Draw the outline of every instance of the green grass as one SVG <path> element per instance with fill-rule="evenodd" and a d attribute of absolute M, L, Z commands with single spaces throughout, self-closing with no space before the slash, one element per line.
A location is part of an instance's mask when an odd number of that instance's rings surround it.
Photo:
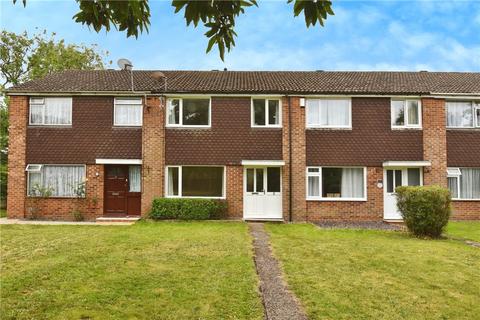
<path fill-rule="evenodd" d="M 298 225 L 279 225 L 269 224 L 266 229 L 270 232 L 274 253 L 280 260 L 289 285 L 303 304 L 311 319 L 477 319 L 480 312 L 480 250 L 466 245 L 460 241 L 448 240 L 420 240 L 399 232 L 356 230 L 322 230 L 308 224 Z"/>
<path fill-rule="evenodd" d="M 145 223 L 128 226 L 43 226 L 9 225 L 0 227 L 1 245 L 1 298 L 0 312 L 2 319 L 239 319 L 261 319 L 264 315 L 258 292 L 258 282 L 252 257 L 251 239 L 245 224 L 229 222 L 201 223 Z"/>
<path fill-rule="evenodd" d="M 7 215 L 6 209 L 0 209 L 0 218 L 6 217 Z"/>
<path fill-rule="evenodd" d="M 447 235 L 457 238 L 462 238 L 475 241 L 480 242 L 480 221 L 456 222 L 450 221 L 447 227 L 446 231 Z"/>

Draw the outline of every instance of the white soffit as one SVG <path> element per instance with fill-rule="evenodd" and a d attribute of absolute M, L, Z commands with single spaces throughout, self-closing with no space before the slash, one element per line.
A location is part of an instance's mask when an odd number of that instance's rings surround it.
<path fill-rule="evenodd" d="M 431 162 L 429 161 L 385 161 L 387 162 L 383 162 L 383 167 L 426 167 L 431 166 Z"/>
<path fill-rule="evenodd" d="M 140 159 L 96 159 L 96 164 L 128 164 L 137 165 L 142 164 L 142 160 Z"/>
<path fill-rule="evenodd" d="M 281 160 L 242 160 L 241 164 L 245 166 L 283 166 L 285 165 L 285 161 Z"/>

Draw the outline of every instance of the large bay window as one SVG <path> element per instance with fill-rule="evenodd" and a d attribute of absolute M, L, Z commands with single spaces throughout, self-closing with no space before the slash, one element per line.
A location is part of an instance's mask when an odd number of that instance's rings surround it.
<path fill-rule="evenodd" d="M 281 116 L 280 101 L 277 99 L 252 99 L 252 127 L 281 127 Z"/>
<path fill-rule="evenodd" d="M 211 107 L 209 98 L 172 98 L 167 101 L 167 126 L 174 127 L 210 127 L 210 121 Z"/>
<path fill-rule="evenodd" d="M 391 122 L 392 128 L 421 128 L 421 108 L 419 100 L 391 100 Z"/>
<path fill-rule="evenodd" d="M 54 97 L 36 98 L 32 97 L 30 100 L 30 104 L 29 125 L 72 125 L 72 97 Z"/>
<path fill-rule="evenodd" d="M 351 128 L 351 99 L 306 99 L 306 118 L 308 128 Z"/>
<path fill-rule="evenodd" d="M 85 197 L 85 165 L 47 165 L 29 164 L 26 169 L 28 176 L 28 196 L 70 197 Z"/>
<path fill-rule="evenodd" d="M 447 113 L 447 127 L 454 128 L 467 128 L 480 127 L 480 102 L 473 102 L 469 101 L 465 102 L 453 101 L 449 101 L 446 103 Z"/>
<path fill-rule="evenodd" d="M 114 105 L 114 126 L 142 126 L 143 110 L 143 106 L 141 98 L 115 98 Z"/>
<path fill-rule="evenodd" d="M 166 197 L 194 197 L 217 198 L 224 198 L 224 192 L 225 181 L 224 176 L 224 167 L 208 166 L 167 166 L 166 185 Z"/>
<path fill-rule="evenodd" d="M 361 167 L 307 167 L 307 200 L 361 200 L 366 201 L 366 169 Z"/>
<path fill-rule="evenodd" d="M 452 194 L 452 199 L 467 200 L 480 200 L 480 168 L 448 168 L 447 172 L 448 180 L 448 187 Z"/>

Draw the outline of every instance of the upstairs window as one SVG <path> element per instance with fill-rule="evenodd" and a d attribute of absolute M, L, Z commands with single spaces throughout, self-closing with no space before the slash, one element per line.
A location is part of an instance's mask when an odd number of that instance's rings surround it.
<path fill-rule="evenodd" d="M 421 128 L 421 108 L 419 100 L 391 100 L 391 122 L 392 128 Z"/>
<path fill-rule="evenodd" d="M 454 128 L 467 128 L 480 127 L 480 102 L 456 102 L 450 101 L 446 103 L 447 113 L 447 127 Z"/>
<path fill-rule="evenodd" d="M 306 118 L 308 128 L 351 128 L 351 99 L 307 99 L 306 104 Z"/>
<path fill-rule="evenodd" d="M 480 168 L 447 168 L 448 184 L 448 188 L 450 189 L 453 199 L 470 200 L 480 200 Z"/>
<path fill-rule="evenodd" d="M 174 127 L 210 127 L 210 111 L 211 107 L 209 98 L 184 98 L 186 99 L 177 98 L 173 99 L 169 99 L 167 103 L 167 126 Z"/>
<path fill-rule="evenodd" d="M 114 107 L 114 126 L 142 126 L 143 110 L 143 104 L 141 98 L 115 98 Z"/>
<path fill-rule="evenodd" d="M 72 125 L 72 97 L 46 97 L 44 98 L 30 98 L 30 104 L 29 125 Z"/>
<path fill-rule="evenodd" d="M 281 118 L 280 101 L 276 99 L 252 99 L 252 127 L 281 127 Z"/>
<path fill-rule="evenodd" d="M 85 197 L 85 165 L 35 165 L 29 164 L 26 169 L 28 176 L 28 195 L 31 196 L 67 197 Z"/>

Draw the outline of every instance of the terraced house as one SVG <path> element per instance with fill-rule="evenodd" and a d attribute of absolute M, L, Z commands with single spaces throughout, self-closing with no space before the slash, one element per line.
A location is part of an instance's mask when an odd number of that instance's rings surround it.
<path fill-rule="evenodd" d="M 72 212 L 81 211 L 90 220 L 100 217 L 147 215 L 154 197 L 194 197 L 226 199 L 230 218 L 293 221 L 343 220 L 395 220 L 401 218 L 396 208 L 395 187 L 403 185 L 438 185 L 450 188 L 453 196 L 454 219 L 480 219 L 480 73 L 402 72 L 255 72 L 218 71 L 148 71 L 106 70 L 102 71 L 71 71 L 53 74 L 42 79 L 22 84 L 7 90 L 11 98 L 8 197 L 8 215 L 12 218 L 26 218 L 33 214 L 44 219 L 73 219 Z"/>

